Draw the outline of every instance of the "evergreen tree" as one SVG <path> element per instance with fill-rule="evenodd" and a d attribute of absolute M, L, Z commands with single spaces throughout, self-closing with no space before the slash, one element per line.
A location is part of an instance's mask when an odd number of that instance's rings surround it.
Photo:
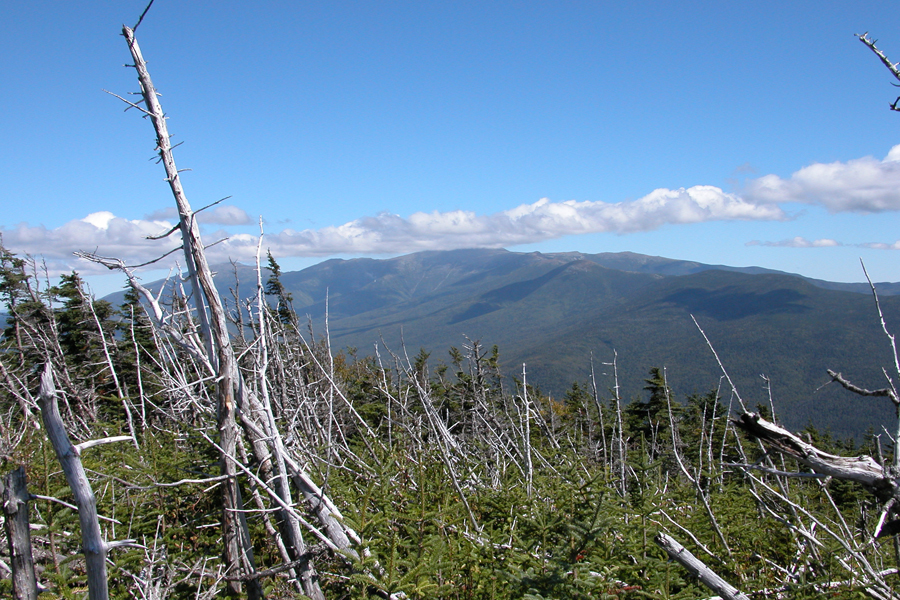
<path fill-rule="evenodd" d="M 727 418 L 727 410 L 721 403 L 718 396 L 717 390 L 712 390 L 704 394 L 690 394 L 684 407 L 679 406 L 679 411 L 682 418 L 679 424 L 679 430 L 681 438 L 687 448 L 695 448 L 702 440 L 705 444 L 709 444 L 709 431 L 721 444 L 721 437 L 724 433 L 724 423 Z"/>
<path fill-rule="evenodd" d="M 117 348 L 114 343 L 116 324 L 112 319 L 114 311 L 110 303 L 103 300 L 94 300 L 85 293 L 83 281 L 78 273 L 74 271 L 61 276 L 59 285 L 52 287 L 49 294 L 62 301 L 62 307 L 55 310 L 55 315 L 59 344 L 66 362 L 71 365 L 80 377 L 94 378 L 99 387 L 98 391 L 110 394 L 116 390 L 109 376 L 103 345 L 114 356 Z"/>
<path fill-rule="evenodd" d="M 72 359 L 76 357 L 82 358 L 88 346 L 90 316 L 84 300 L 83 283 L 77 272 L 74 271 L 70 274 L 63 274 L 60 279 L 60 283 L 51 289 L 53 297 L 61 300 L 63 304 L 62 308 L 56 310 L 56 315 L 60 345 L 65 356 Z"/>
<path fill-rule="evenodd" d="M 25 261 L 12 254 L 0 244 L 0 295 L 9 314 L 9 321 L 3 332 L 5 338 L 15 339 L 21 346 L 19 324 L 15 318 L 19 304 L 26 300 L 26 285 L 27 277 L 24 271 Z"/>
<path fill-rule="evenodd" d="M 280 323 L 284 325 L 295 324 L 296 316 L 292 308 L 293 295 L 287 292 L 281 280 L 282 271 L 279 265 L 270 251 L 267 251 L 267 258 L 268 264 L 266 269 L 271 272 L 264 289 L 267 296 L 274 296 L 276 302 L 275 313 Z"/>
<path fill-rule="evenodd" d="M 650 392 L 648 400 L 635 400 L 626 407 L 625 414 L 626 421 L 625 426 L 629 435 L 636 439 L 642 437 L 647 440 L 649 449 L 652 456 L 657 456 L 663 446 L 670 445 L 669 404 L 672 394 L 666 383 L 662 370 L 658 367 L 654 367 L 649 370 L 650 377 L 646 380 L 644 390 Z M 673 410 L 675 409 L 673 400 Z"/>
<path fill-rule="evenodd" d="M 129 386 L 136 385 L 139 365 L 143 373 L 149 369 L 154 371 L 158 355 L 150 321 L 140 302 L 139 294 L 131 285 L 127 285 L 123 303 L 117 312 L 121 319 L 115 324 L 121 340 L 118 344 L 116 367 L 119 374 L 123 381 L 129 382 Z M 142 380 L 142 386 L 146 386 L 147 382 Z M 131 393 L 136 392 L 132 388 Z"/>
<path fill-rule="evenodd" d="M 7 312 L 6 322 L 1 337 L 4 347 L 15 348 L 18 352 L 20 367 L 28 361 L 28 355 L 33 353 L 39 346 L 35 337 L 40 337 L 40 333 L 50 324 L 50 314 L 45 304 L 41 302 L 31 286 L 31 280 L 26 271 L 27 261 L 14 255 L 0 243 L 0 297 Z"/>
<path fill-rule="evenodd" d="M 579 435 L 581 444 L 592 442 L 594 422 L 588 408 L 591 401 L 591 397 L 586 388 L 575 381 L 569 390 L 565 393 L 563 402 L 564 410 L 562 415 L 567 426 Z"/>

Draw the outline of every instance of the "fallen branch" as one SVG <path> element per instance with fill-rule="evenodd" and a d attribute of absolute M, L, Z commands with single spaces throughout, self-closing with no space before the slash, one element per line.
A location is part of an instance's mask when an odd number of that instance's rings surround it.
<path fill-rule="evenodd" d="M 674 539 L 663 533 L 658 533 L 654 539 L 655 543 L 663 549 L 671 559 L 676 561 L 689 571 L 693 576 L 697 577 L 702 584 L 726 600 L 749 600 L 748 596 L 739 591 L 719 576 Z"/>
<path fill-rule="evenodd" d="M 100 445 L 124 441 L 130 441 L 134 438 L 131 436 L 112 436 L 104 438 L 86 441 L 75 445 L 73 447 L 77 455 L 81 455 L 83 451 L 92 447 Z"/>

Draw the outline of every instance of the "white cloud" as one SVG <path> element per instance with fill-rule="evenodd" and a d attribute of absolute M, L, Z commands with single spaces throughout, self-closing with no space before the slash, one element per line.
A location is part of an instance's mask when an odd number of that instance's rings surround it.
<path fill-rule="evenodd" d="M 14 253 L 39 256 L 45 259 L 51 274 L 75 270 L 82 272 L 101 272 L 105 269 L 92 266 L 74 257 L 73 252 L 79 250 L 94 251 L 105 256 L 116 256 L 130 262 L 142 262 L 159 255 L 178 245 L 179 239 L 177 235 L 161 241 L 147 240 L 147 236 L 159 236 L 173 227 L 172 223 L 159 220 L 126 220 L 106 211 L 91 214 L 82 219 L 71 221 L 55 229 L 48 229 L 42 225 L 32 226 L 24 223 L 12 228 L 0 227 L 3 244 Z"/>
<path fill-rule="evenodd" d="M 119 217 L 108 211 L 92 213 L 81 219 L 71 221 L 55 229 L 49 229 L 42 225 L 32 226 L 26 223 L 8 228 L 0 226 L 3 244 L 14 253 L 39 257 L 45 260 L 51 276 L 74 270 L 86 274 L 107 272 L 105 268 L 75 257 L 74 251 L 94 252 L 103 256 L 120 258 L 128 264 L 139 264 L 154 259 L 180 245 L 180 234 L 176 232 L 164 240 L 152 240 L 147 237 L 156 237 L 169 231 L 177 224 L 177 210 L 173 208 L 156 211 L 142 219 L 130 220 Z M 243 234 L 236 235 L 221 231 L 203 235 L 207 244 L 226 238 L 230 239 L 209 248 L 208 253 L 210 261 L 245 260 L 254 260 L 256 249 L 256 237 Z M 244 210 L 234 206 L 223 205 L 197 213 L 199 223 L 229 226 L 249 224 L 253 222 Z M 161 265 L 166 267 L 183 258 L 177 254 Z"/>
<path fill-rule="evenodd" d="M 553 202 L 546 199 L 489 215 L 460 210 L 447 212 L 415 213 L 406 218 L 388 213 L 361 218 L 341 225 L 301 231 L 287 230 L 265 236 L 266 245 L 280 256 L 321 256 L 335 254 L 381 254 L 469 247 L 500 247 L 541 241 L 574 234 L 609 232 L 621 234 L 652 230 L 664 225 L 727 220 L 769 220 L 786 218 L 784 212 L 775 205 L 755 205 L 713 186 L 697 186 L 679 190 L 657 189 L 639 200 L 615 203 L 576 201 Z M 148 261 L 178 245 L 177 233 L 163 242 L 145 239 L 171 229 L 174 222 L 168 211 L 159 211 L 142 220 L 126 220 L 105 210 L 68 223 L 56 229 L 24 224 L 8 229 L 0 228 L 4 244 L 14 252 L 43 256 L 54 273 L 73 269 L 89 272 L 97 269 L 71 257 L 75 250 L 95 251 L 101 255 L 118 257 L 132 264 Z M 235 235 L 222 230 L 203 234 L 207 244 L 228 238 L 207 250 L 212 262 L 228 260 L 254 260 L 258 237 L 246 234 Z M 219 207 L 211 214 L 216 222 L 227 225 L 246 223 L 249 219 L 244 211 L 235 207 Z"/>
<path fill-rule="evenodd" d="M 896 250 L 900 250 L 900 240 L 893 243 L 880 243 L 876 242 L 860 244 L 859 246 L 873 249 Z"/>
<path fill-rule="evenodd" d="M 197 214 L 198 222 L 206 224 L 233 225 L 248 225 L 255 222 L 244 210 L 232 205 L 221 205 L 207 211 L 203 211 Z"/>
<path fill-rule="evenodd" d="M 108 211 L 100 211 L 102 212 L 93 213 L 81 220 L 101 230 L 105 230 L 109 228 L 109 223 L 115 218 L 114 214 Z"/>
<path fill-rule="evenodd" d="M 785 218 L 785 213 L 777 206 L 752 204 L 711 185 L 674 190 L 659 189 L 636 201 L 614 203 L 579 201 L 552 202 L 546 198 L 491 215 L 481 215 L 468 211 L 416 213 L 407 218 L 388 213 L 358 219 L 342 225 L 302 231 L 288 230 L 267 237 L 266 245 L 283 256 L 405 252 L 429 249 L 445 249 L 471 247 L 501 247 L 536 242 L 576 234 L 611 232 L 621 234 L 655 229 L 663 225 L 728 220 L 776 220 Z"/>
<path fill-rule="evenodd" d="M 244 210 L 238 207 L 231 205 L 218 205 L 214 207 L 195 213 L 198 223 L 230 226 L 228 225 L 246 225 L 254 222 Z M 144 216 L 148 220 L 158 220 L 177 221 L 178 217 L 178 213 L 176 207 L 168 207 Z"/>
<path fill-rule="evenodd" d="M 782 247 L 801 248 L 818 248 L 843 246 L 843 244 L 833 239 L 823 239 L 809 240 L 803 237 L 798 236 L 793 238 L 775 242 L 754 240 L 745 245 L 752 246 Z"/>
<path fill-rule="evenodd" d="M 779 241 L 767 241 L 753 240 L 744 244 L 748 246 L 783 247 L 796 248 L 813 248 L 836 247 L 846 246 L 864 248 L 884 250 L 900 250 L 900 240 L 892 243 L 877 242 L 873 242 L 846 244 L 832 239 L 823 239 L 809 240 L 803 237 L 798 236 L 793 238 Z"/>
<path fill-rule="evenodd" d="M 826 164 L 814 163 L 795 172 L 787 180 L 771 174 L 747 182 L 742 196 L 750 203 L 772 203 L 777 204 L 795 202 L 821 205 L 831 212 L 853 211 L 865 213 L 900 210 L 900 145 L 893 147 L 884 160 L 868 157 Z"/>
<path fill-rule="evenodd" d="M 742 195 L 727 193 L 715 186 L 655 190 L 638 200 L 613 203 L 573 200 L 554 202 L 546 198 L 485 216 L 464 210 L 444 212 L 418 212 L 406 217 L 386 212 L 353 220 L 342 225 L 298 231 L 289 228 L 266 236 L 266 245 L 280 256 L 324 256 L 336 254 L 383 254 L 470 247 L 500 247 L 539 242 L 569 235 L 603 233 L 623 234 L 653 230 L 665 225 L 736 220 L 783 220 L 788 218 L 780 204 L 797 202 L 819 204 L 833 212 L 845 211 L 868 212 L 900 210 L 900 145 L 893 147 L 884 160 L 867 157 L 841 163 L 813 164 L 797 171 L 787 179 L 768 175 L 747 181 Z M 162 242 L 145 239 L 170 229 L 177 219 L 174 207 L 154 212 L 143 219 L 127 220 L 105 210 L 53 229 L 25 224 L 1 229 L 4 244 L 14 252 L 44 256 L 52 271 L 96 270 L 71 256 L 74 250 L 95 251 L 137 264 L 154 258 L 178 245 L 178 234 Z M 256 253 L 257 236 L 221 231 L 203 234 L 206 244 L 228 238 L 209 249 L 210 260 L 252 260 Z M 252 220 L 242 208 L 221 204 L 198 214 L 199 222 L 228 227 L 251 224 Z M 803 248 L 818 248 L 844 245 L 834 240 L 797 238 L 779 241 L 751 241 L 748 245 Z M 900 249 L 899 242 L 862 244 L 867 247 Z"/>

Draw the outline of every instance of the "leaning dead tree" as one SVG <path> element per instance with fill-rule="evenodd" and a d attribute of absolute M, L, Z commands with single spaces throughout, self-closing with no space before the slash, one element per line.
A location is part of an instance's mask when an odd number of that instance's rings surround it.
<path fill-rule="evenodd" d="M 60 415 L 57 400 L 57 391 L 53 381 L 53 370 L 48 362 L 41 377 L 39 403 L 47 435 L 55 451 L 69 486 L 73 493 L 78 512 L 82 536 L 82 546 L 86 564 L 90 600 L 105 600 L 109 598 L 106 563 L 108 551 L 116 547 L 133 545 L 136 540 L 127 540 L 108 542 L 104 540 L 99 523 L 96 498 L 80 457 L 82 452 L 88 448 L 102 444 L 131 440 L 130 436 L 117 436 L 88 441 L 75 445 L 71 443 Z"/>
<path fill-rule="evenodd" d="M 177 206 L 184 257 L 193 283 L 199 318 L 206 333 L 210 362 L 216 370 L 217 419 L 220 451 L 220 469 L 227 478 L 223 487 L 223 509 L 222 518 L 224 553 L 225 561 L 235 573 L 249 575 L 255 571 L 255 563 L 239 485 L 237 478 L 239 472 L 231 458 L 237 455 L 238 428 L 235 416 L 236 403 L 240 394 L 237 364 L 231 345 L 224 308 L 213 281 L 194 214 L 185 194 L 175 162 L 164 113 L 132 29 L 124 26 L 122 32 L 127 41 L 139 80 L 143 107 L 130 103 L 151 118 L 156 134 L 158 152 L 165 169 L 168 182 Z M 262 591 L 257 579 L 250 579 L 248 585 L 250 598 L 261 597 Z M 233 593 L 241 593 L 240 581 L 231 580 L 230 586 Z M 203 307 L 204 302 L 208 307 L 208 312 Z"/>
<path fill-rule="evenodd" d="M 142 300 L 156 334 L 190 357 L 201 370 L 200 376 L 214 380 L 218 440 L 209 440 L 219 454 L 219 466 L 224 477 L 222 525 L 227 584 L 231 593 L 242 593 L 245 582 L 249 598 L 262 598 L 261 578 L 280 572 L 289 572 L 303 594 L 315 600 L 324 600 L 310 550 L 300 532 L 307 531 L 348 564 L 359 560 L 360 536 L 344 523 L 338 508 L 303 466 L 306 460 L 287 448 L 275 415 L 268 385 L 267 320 L 271 318 L 265 304 L 261 280 L 257 281 L 257 338 L 242 353 L 254 366 L 243 370 L 229 332 L 226 310 L 215 286 L 195 216 L 185 194 L 172 151 L 164 113 L 132 28 L 122 27 L 128 44 L 140 85 L 141 100 L 135 103 L 115 95 L 150 119 L 154 126 L 158 152 L 179 213 L 179 224 L 166 235 L 180 233 L 188 278 L 192 285 L 200 336 L 190 327 L 179 326 L 177 316 L 163 307 L 160 298 L 142 285 L 131 269 L 122 260 L 81 253 L 82 257 L 123 272 Z M 283 566 L 261 572 L 256 569 L 239 476 L 249 477 L 254 502 L 264 513 L 274 515 L 276 527 L 266 527 L 282 554 Z M 314 521 L 306 520 L 291 497 L 295 494 L 303 498 Z M 179 381 L 173 385 L 186 390 L 185 374 L 173 363 Z M 333 378 L 326 375 L 330 394 L 341 395 Z M 243 441 L 251 451 L 254 469 L 247 468 Z M 312 355 L 313 349 L 306 343 L 307 354 Z"/>
<path fill-rule="evenodd" d="M 894 466 L 867 456 L 845 457 L 824 452 L 798 436 L 752 412 L 745 412 L 732 422 L 736 427 L 758 440 L 767 448 L 806 467 L 809 471 L 786 471 L 778 469 L 767 453 L 758 463 L 733 465 L 745 470 L 749 478 L 757 487 L 755 495 L 763 511 L 783 521 L 797 536 L 815 545 L 820 543 L 814 532 L 819 530 L 842 546 L 845 555 L 837 560 L 848 572 L 854 575 L 868 594 L 877 599 L 900 599 L 885 576 L 895 574 L 897 569 L 880 569 L 870 556 L 872 547 L 879 539 L 896 535 L 900 530 L 900 478 Z M 824 483 L 831 479 L 856 482 L 868 491 L 881 507 L 874 529 L 862 538 L 840 518 L 827 522 L 814 516 L 790 499 L 783 490 L 785 478 L 810 477 L 819 479 Z M 772 487 L 750 473 L 755 470 L 773 475 L 780 483 Z M 777 503 L 787 506 L 792 518 L 780 517 L 772 506 Z M 765 500 L 766 495 L 774 498 L 772 502 Z"/>

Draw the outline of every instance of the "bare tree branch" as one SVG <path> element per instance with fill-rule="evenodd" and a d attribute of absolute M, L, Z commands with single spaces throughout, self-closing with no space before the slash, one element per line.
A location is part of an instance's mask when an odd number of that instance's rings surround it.
<path fill-rule="evenodd" d="M 827 372 L 834 382 L 838 383 L 847 390 L 862 396 L 881 397 L 888 397 L 896 406 L 900 406 L 900 401 L 893 390 L 889 388 L 885 388 L 877 390 L 870 390 L 856 386 L 844 378 L 841 373 L 840 374 L 828 368 Z"/>

